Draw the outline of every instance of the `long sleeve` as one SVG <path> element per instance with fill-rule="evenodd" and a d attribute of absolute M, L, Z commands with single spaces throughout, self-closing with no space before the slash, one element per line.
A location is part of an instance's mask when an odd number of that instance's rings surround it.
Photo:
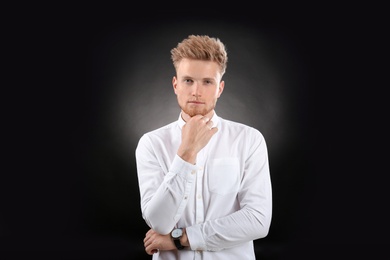
<path fill-rule="evenodd" d="M 190 192 L 193 188 L 195 175 L 197 167 L 182 160 L 179 156 L 175 155 L 171 164 L 168 162 L 162 162 L 160 158 L 155 154 L 153 145 L 148 136 L 144 135 L 140 140 L 136 152 L 136 159 L 141 200 L 141 208 L 143 217 L 148 225 L 160 234 L 168 234 L 173 228 L 181 216 L 187 204 Z"/>
<path fill-rule="evenodd" d="M 267 149 L 265 141 L 262 135 L 256 131 L 253 140 L 248 140 L 252 143 L 249 155 L 245 162 L 244 173 L 241 181 L 241 185 L 237 197 L 240 206 L 239 210 L 226 216 L 215 219 L 209 220 L 203 223 L 187 227 L 187 234 L 193 250 L 218 251 L 224 249 L 233 247 L 248 241 L 265 237 L 268 233 L 270 226 L 272 214 L 272 194 Z"/>

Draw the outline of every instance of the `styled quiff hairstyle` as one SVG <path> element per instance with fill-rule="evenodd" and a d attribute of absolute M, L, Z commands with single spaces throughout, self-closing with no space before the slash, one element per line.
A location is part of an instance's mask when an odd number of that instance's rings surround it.
<path fill-rule="evenodd" d="M 210 37 L 206 35 L 190 35 L 181 42 L 179 42 L 177 46 L 171 50 L 171 58 L 176 71 L 180 61 L 184 58 L 198 60 L 208 61 L 212 61 L 218 63 L 220 70 L 221 76 L 223 76 L 226 70 L 228 61 L 226 49 L 224 44 L 217 38 Z"/>

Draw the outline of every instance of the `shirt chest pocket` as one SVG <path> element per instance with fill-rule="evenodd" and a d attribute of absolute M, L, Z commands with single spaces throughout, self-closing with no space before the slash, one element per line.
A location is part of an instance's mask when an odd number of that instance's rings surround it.
<path fill-rule="evenodd" d="M 208 179 L 210 192 L 215 193 L 220 195 L 224 195 L 230 193 L 235 193 L 238 191 L 240 183 L 240 167 L 238 158 L 217 158 L 219 159 L 214 159 L 209 162 Z"/>

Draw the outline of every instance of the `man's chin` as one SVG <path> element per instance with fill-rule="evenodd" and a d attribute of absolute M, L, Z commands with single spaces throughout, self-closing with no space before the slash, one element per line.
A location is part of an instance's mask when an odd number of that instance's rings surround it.
<path fill-rule="evenodd" d="M 206 111 L 190 110 L 183 110 L 188 116 L 193 117 L 197 115 L 201 115 L 203 116 L 207 114 L 207 112 Z"/>
<path fill-rule="evenodd" d="M 198 113 L 192 113 L 188 115 L 191 117 L 193 117 L 197 115 L 201 115 L 204 116 L 205 114 L 200 112 Z"/>
<path fill-rule="evenodd" d="M 193 117 L 197 115 L 201 115 L 204 116 L 208 114 L 213 111 L 214 107 L 207 109 L 197 109 L 193 107 L 189 108 L 187 107 L 186 106 L 184 110 L 183 107 L 181 107 L 183 112 L 189 116 L 189 117 Z"/>

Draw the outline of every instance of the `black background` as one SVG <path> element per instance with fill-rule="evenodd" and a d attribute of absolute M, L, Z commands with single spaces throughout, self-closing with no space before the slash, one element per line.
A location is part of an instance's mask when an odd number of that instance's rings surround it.
<path fill-rule="evenodd" d="M 229 56 L 225 90 L 217 106 L 219 116 L 253 125 L 263 133 L 268 143 L 274 198 L 273 218 L 269 236 L 255 242 L 258 259 L 294 259 L 298 258 L 323 259 L 330 257 L 374 257 L 388 245 L 387 185 L 382 179 L 385 175 L 379 164 L 385 158 L 378 148 L 377 134 L 367 130 L 379 130 L 382 124 L 369 109 L 381 104 L 363 80 L 370 71 L 360 69 L 368 64 L 367 58 L 374 49 L 366 45 L 361 36 L 372 39 L 371 30 L 364 27 L 364 21 L 336 13 L 331 16 L 313 13 L 302 18 L 287 17 L 264 21 L 255 14 L 220 16 L 176 14 L 162 12 L 128 19 L 124 22 L 92 19 L 52 19 L 24 23 L 11 33 L 10 67 L 16 70 L 5 96 L 6 118 L 4 140 L 6 152 L 1 193 L 2 201 L 0 218 L 1 252 L 5 259 L 17 259 L 22 256 L 48 257 L 52 259 L 150 259 L 144 251 L 142 240 L 148 229 L 141 216 L 134 153 L 137 142 L 142 133 L 175 120 L 179 112 L 171 86 L 173 69 L 168 51 L 189 34 L 208 34 L 219 38 L 227 44 Z"/>

